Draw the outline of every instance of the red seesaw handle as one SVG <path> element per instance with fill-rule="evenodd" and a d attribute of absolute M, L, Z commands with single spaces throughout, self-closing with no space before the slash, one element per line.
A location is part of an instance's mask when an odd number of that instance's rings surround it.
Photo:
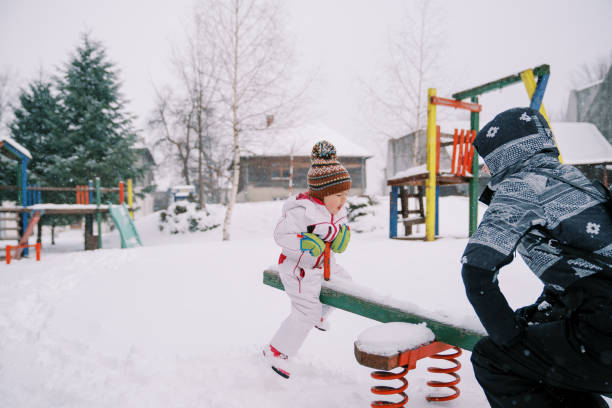
<path fill-rule="evenodd" d="M 325 246 L 324 255 L 324 279 L 327 281 L 331 280 L 330 279 L 330 249 L 331 243 L 327 242 Z"/>

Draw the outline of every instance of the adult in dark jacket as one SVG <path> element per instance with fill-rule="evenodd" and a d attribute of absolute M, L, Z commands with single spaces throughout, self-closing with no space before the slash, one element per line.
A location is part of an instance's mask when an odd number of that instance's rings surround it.
<path fill-rule="evenodd" d="M 472 359 L 475 375 L 492 407 L 608 407 L 600 393 L 612 393 L 612 218 L 605 205 L 605 195 L 574 167 L 561 164 L 548 122 L 536 111 L 528 108 L 514 108 L 499 114 L 478 133 L 474 145 L 491 172 L 491 180 L 480 199 L 489 206 L 477 230 L 470 239 L 462 258 L 462 275 L 468 298 L 489 335 L 478 342 L 473 350 Z M 544 285 L 544 291 L 536 303 L 513 312 L 498 286 L 497 276 L 501 268 L 512 261 L 515 249 Z"/>

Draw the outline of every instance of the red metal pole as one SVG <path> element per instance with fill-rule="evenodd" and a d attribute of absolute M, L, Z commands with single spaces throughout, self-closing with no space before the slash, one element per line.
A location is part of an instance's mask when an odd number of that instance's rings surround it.
<path fill-rule="evenodd" d="M 452 157 L 451 170 L 451 174 L 455 174 L 455 165 L 457 153 L 458 135 L 458 130 L 456 127 L 454 130 L 453 150 Z"/>
<path fill-rule="evenodd" d="M 39 242 L 35 244 L 36 252 L 36 260 L 39 261 L 40 261 L 41 249 L 41 243 Z"/>
<path fill-rule="evenodd" d="M 9 245 L 7 245 L 6 248 L 6 263 L 9 264 L 10 264 L 11 260 L 11 251 L 12 247 Z"/>
<path fill-rule="evenodd" d="M 437 137 L 436 142 L 436 174 L 440 174 L 440 142 L 441 144 L 440 136 L 441 138 L 440 125 L 436 126 Z"/>
<path fill-rule="evenodd" d="M 456 173 L 454 173 L 458 176 L 460 176 L 462 171 L 463 160 L 463 156 L 464 152 L 463 153 L 464 139 L 464 135 L 465 133 L 463 129 L 462 129 L 459 136 L 459 143 L 458 148 L 459 150 L 458 155 L 458 159 Z"/>
<path fill-rule="evenodd" d="M 76 188 L 76 203 L 79 204 L 88 204 L 87 188 L 89 187 L 82 185 L 77 185 Z"/>
<path fill-rule="evenodd" d="M 469 170 L 470 174 L 472 171 L 471 167 L 473 152 L 473 146 L 472 144 L 474 136 L 474 130 L 470 130 L 472 131 L 466 131 L 466 138 L 465 142 L 466 146 L 465 166 L 462 174 L 464 177 Z"/>
<path fill-rule="evenodd" d="M 331 243 L 327 241 L 324 251 L 324 279 L 327 281 L 331 280 L 330 279 L 330 249 Z"/>
<path fill-rule="evenodd" d="M 467 155 L 468 153 L 467 144 L 469 140 L 470 135 L 468 130 L 465 130 L 465 136 L 463 141 L 462 154 L 462 163 L 461 176 L 465 175 L 465 173 L 467 166 Z"/>
<path fill-rule="evenodd" d="M 121 206 L 124 202 L 124 183 L 125 182 L 121 181 L 119 183 L 119 203 Z"/>
<path fill-rule="evenodd" d="M 431 97 L 431 103 L 435 105 L 441 105 L 450 107 L 455 108 L 468 110 L 472 112 L 481 112 L 482 108 L 479 104 L 475 103 L 465 102 L 458 100 L 451 99 L 435 96 Z"/>
<path fill-rule="evenodd" d="M 468 157 L 468 163 L 467 168 L 472 172 L 473 155 L 474 150 L 473 143 L 476 136 L 476 132 L 477 131 L 473 130 L 471 132 L 471 136 L 469 140 L 469 147 L 468 152 L 469 150 Z"/>

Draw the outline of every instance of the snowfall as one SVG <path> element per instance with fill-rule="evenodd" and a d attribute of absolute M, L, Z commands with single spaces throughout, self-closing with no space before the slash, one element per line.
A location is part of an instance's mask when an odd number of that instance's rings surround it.
<path fill-rule="evenodd" d="M 289 300 L 283 291 L 262 284 L 263 271 L 276 263 L 279 251 L 271 235 L 281 212 L 283 201 L 237 204 L 233 215 L 230 241 L 221 241 L 221 227 L 203 232 L 175 234 L 159 230 L 159 213 L 135 218 L 144 247 L 121 250 L 117 230 L 103 235 L 103 249 L 84 252 L 82 231 L 67 230 L 57 235 L 55 245 L 50 245 L 48 231 L 44 231 L 42 256 L 39 262 L 32 257 L 0 266 L 0 407 L 71 407 L 197 408 L 221 407 L 368 407 L 375 398 L 368 389 L 380 383 L 370 377 L 371 369 L 359 365 L 354 358 L 354 344 L 361 334 L 381 323 L 339 309 L 330 317 L 331 329 L 326 332 L 313 330 L 292 362 L 292 379 L 284 380 L 266 365 L 261 352 L 289 311 Z M 336 259 L 353 275 L 354 283 L 382 299 L 414 306 L 422 313 L 461 325 L 480 327 L 465 296 L 460 274 L 460 257 L 467 242 L 468 200 L 462 197 L 443 197 L 440 202 L 440 238 L 434 242 L 394 240 L 388 239 L 388 199 L 382 197 L 370 213 L 357 220 L 349 248 Z M 408 407 L 488 407 L 486 400 L 474 377 L 467 350 L 460 357 L 461 395 L 455 401 L 427 403 L 425 397 L 433 391 L 425 383 L 433 378 L 425 369 L 442 363 L 424 358 L 408 374 Z M 500 273 L 500 284 L 513 308 L 534 302 L 542 287 L 518 258 Z M 211 212 L 222 219 L 223 208 L 210 205 Z"/>

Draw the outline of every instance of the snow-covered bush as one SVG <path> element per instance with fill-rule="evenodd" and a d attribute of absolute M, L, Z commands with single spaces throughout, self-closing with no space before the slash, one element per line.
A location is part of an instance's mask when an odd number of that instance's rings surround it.
<path fill-rule="evenodd" d="M 357 232 L 369 232 L 386 227 L 380 224 L 380 218 L 376 216 L 382 210 L 379 201 L 374 197 L 368 196 L 347 197 L 347 217 L 352 231 Z"/>
<path fill-rule="evenodd" d="M 159 227 L 160 231 L 166 231 L 173 234 L 211 230 L 221 225 L 223 217 L 222 211 L 216 206 L 208 206 L 206 210 L 200 208 L 196 203 L 184 201 L 172 203 L 166 210 L 160 211 Z"/>

